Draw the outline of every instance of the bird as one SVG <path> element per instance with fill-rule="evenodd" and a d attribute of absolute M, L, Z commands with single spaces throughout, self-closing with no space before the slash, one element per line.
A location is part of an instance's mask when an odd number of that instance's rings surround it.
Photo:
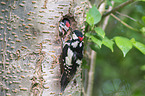
<path fill-rule="evenodd" d="M 70 20 L 66 18 L 64 18 L 59 24 L 59 36 L 65 36 L 67 33 L 71 25 L 70 22 Z"/>
<path fill-rule="evenodd" d="M 74 76 L 76 72 L 78 67 L 81 65 L 83 56 L 83 45 L 84 47 L 83 41 L 83 37 L 84 39 L 82 32 L 78 30 L 74 30 L 72 33 L 72 36 L 70 40 L 66 41 L 63 47 L 62 52 L 62 60 L 63 66 L 62 66 L 64 71 L 63 72 L 62 74 L 60 84 L 61 82 L 61 92 L 63 92 L 68 84 L 72 79 Z"/>

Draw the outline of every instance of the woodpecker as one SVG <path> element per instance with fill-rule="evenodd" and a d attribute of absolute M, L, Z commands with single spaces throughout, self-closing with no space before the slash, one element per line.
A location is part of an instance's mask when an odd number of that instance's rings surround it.
<path fill-rule="evenodd" d="M 62 57 L 63 67 L 64 70 L 62 74 L 61 81 L 61 91 L 63 92 L 68 84 L 75 74 L 77 70 L 78 67 L 80 66 L 82 58 L 83 58 L 83 35 L 81 31 L 75 30 L 74 32 L 73 30 L 72 37 L 70 40 L 66 41 L 63 47 L 62 53 Z"/>
<path fill-rule="evenodd" d="M 60 31 L 59 35 L 61 36 L 65 36 L 67 33 L 69 29 L 71 24 L 70 25 L 70 20 L 66 18 L 65 18 L 60 22 L 59 27 L 59 33 Z"/>

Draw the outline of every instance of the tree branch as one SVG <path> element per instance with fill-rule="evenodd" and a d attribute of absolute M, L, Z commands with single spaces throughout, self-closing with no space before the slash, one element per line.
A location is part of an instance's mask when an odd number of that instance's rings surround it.
<path fill-rule="evenodd" d="M 109 14 L 113 13 L 118 10 L 122 8 L 131 3 L 135 2 L 135 0 L 129 0 L 125 2 L 116 7 L 110 11 L 105 13 L 104 13 L 102 17 L 108 16 Z"/>
<path fill-rule="evenodd" d="M 107 18 L 105 18 L 103 23 L 101 24 L 103 24 L 102 29 L 105 30 L 109 20 L 110 16 L 111 15 L 107 16 L 105 17 Z M 111 1 L 112 6 L 109 6 L 108 11 L 112 10 L 114 3 L 114 1 Z"/>
<path fill-rule="evenodd" d="M 139 30 L 132 27 L 123 21 L 113 14 L 111 12 L 111 16 L 115 18 L 115 19 L 119 21 L 124 25 L 130 29 L 135 31 L 139 31 Z"/>
<path fill-rule="evenodd" d="M 101 0 L 98 5 L 97 8 L 101 7 L 99 6 L 106 0 Z"/>
<path fill-rule="evenodd" d="M 93 87 L 94 79 L 95 65 L 96 52 L 92 50 L 91 57 L 91 62 L 90 67 L 89 76 L 88 85 L 87 96 L 92 96 Z"/>
<path fill-rule="evenodd" d="M 138 21 L 133 18 L 125 14 L 119 13 L 117 10 L 116 13 L 122 16 L 124 16 L 136 22 Z"/>

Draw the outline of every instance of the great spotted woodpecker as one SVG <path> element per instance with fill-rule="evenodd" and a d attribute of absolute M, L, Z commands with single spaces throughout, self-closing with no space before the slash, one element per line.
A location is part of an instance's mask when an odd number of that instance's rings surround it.
<path fill-rule="evenodd" d="M 74 32 L 73 30 L 72 37 L 72 38 L 66 42 L 65 43 L 63 47 L 62 54 L 62 59 L 64 70 L 63 74 L 62 72 L 61 83 L 61 91 L 64 91 L 66 87 L 75 74 L 77 70 L 77 69 L 81 63 L 81 61 L 83 57 L 83 36 L 82 32 L 81 32 L 77 30 L 75 30 Z"/>
<path fill-rule="evenodd" d="M 71 24 L 70 25 L 70 20 L 66 18 L 65 18 L 60 22 L 59 27 L 59 33 L 60 31 L 59 36 L 65 36 L 67 33 L 69 29 Z"/>

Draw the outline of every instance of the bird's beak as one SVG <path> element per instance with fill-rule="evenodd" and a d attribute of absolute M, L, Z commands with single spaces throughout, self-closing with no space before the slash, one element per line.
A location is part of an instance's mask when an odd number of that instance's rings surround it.
<path fill-rule="evenodd" d="M 81 36 L 78 37 L 81 42 L 83 39 L 83 37 L 79 37 Z"/>

